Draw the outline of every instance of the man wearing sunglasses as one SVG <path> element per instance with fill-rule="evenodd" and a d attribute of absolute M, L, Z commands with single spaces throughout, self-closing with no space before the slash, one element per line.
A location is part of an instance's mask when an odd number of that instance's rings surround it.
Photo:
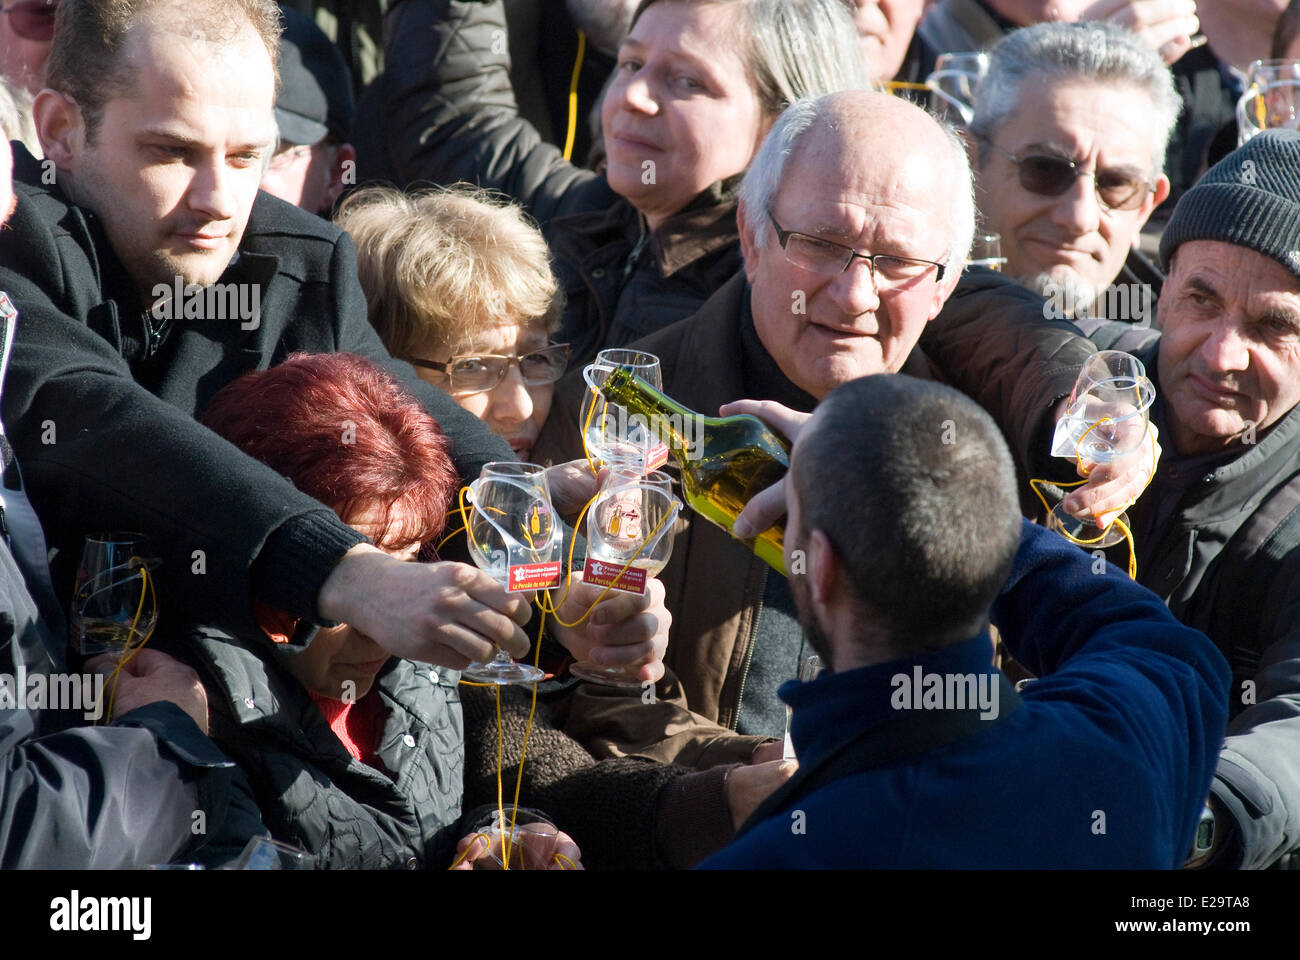
<path fill-rule="evenodd" d="M 1140 232 L 1155 208 L 1169 195 L 1169 181 L 1162 171 L 1164 153 L 1181 105 L 1171 74 L 1154 50 L 1130 32 L 1109 25 L 1049 23 L 1014 31 L 994 48 L 988 74 L 980 88 L 971 130 L 976 141 L 978 197 L 987 228 L 999 234 L 1009 274 L 1048 297 L 1058 316 L 1087 317 L 1110 308 L 1111 319 L 1149 321 L 1149 309 L 1159 291 L 1160 272 L 1135 249 Z M 1109 293 L 1111 285 L 1130 285 L 1121 297 Z"/>
<path fill-rule="evenodd" d="M 0 73 L 12 83 L 34 95 L 42 86 L 45 63 L 49 53 L 53 32 L 57 0 L 0 0 Z"/>

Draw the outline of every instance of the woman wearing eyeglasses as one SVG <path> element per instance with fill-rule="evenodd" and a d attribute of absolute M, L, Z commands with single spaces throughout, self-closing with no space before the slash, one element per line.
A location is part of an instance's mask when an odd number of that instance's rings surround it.
<path fill-rule="evenodd" d="M 548 340 L 558 325 L 563 299 L 551 270 L 546 242 L 520 209 L 466 185 L 408 194 L 386 187 L 367 188 L 352 195 L 340 207 L 335 222 L 352 236 L 357 248 L 360 279 L 367 298 L 369 316 L 391 354 L 413 364 L 420 377 L 451 395 L 460 406 L 479 417 L 508 442 L 519 459 L 526 462 L 550 409 L 554 385 L 566 368 L 569 347 Z"/>

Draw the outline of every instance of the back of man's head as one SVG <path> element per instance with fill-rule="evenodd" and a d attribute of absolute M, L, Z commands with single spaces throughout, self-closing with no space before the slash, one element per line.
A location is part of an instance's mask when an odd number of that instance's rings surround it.
<path fill-rule="evenodd" d="M 280 23 L 279 6 L 272 0 L 62 0 L 58 9 L 54 36 L 46 69 L 46 85 L 73 99 L 80 107 L 90 139 L 96 136 L 104 104 L 116 97 L 127 95 L 134 89 L 135 65 L 123 54 L 131 30 L 147 20 L 166 26 L 187 42 L 203 45 L 214 52 L 240 37 L 251 27 L 267 48 L 274 69 L 278 64 Z"/>
<path fill-rule="evenodd" d="M 876 375 L 852 381 L 831 392 L 817 410 L 812 429 L 801 436 L 792 469 L 800 515 L 799 535 L 821 530 L 832 544 L 866 624 L 884 636 L 893 657 L 964 640 L 977 633 L 1010 569 L 1021 535 L 1014 469 L 1008 449 L 993 419 L 969 398 L 949 387 L 900 375 Z"/>

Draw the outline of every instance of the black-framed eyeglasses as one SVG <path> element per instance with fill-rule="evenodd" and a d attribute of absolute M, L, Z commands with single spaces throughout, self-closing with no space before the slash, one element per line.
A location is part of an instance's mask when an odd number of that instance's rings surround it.
<path fill-rule="evenodd" d="M 49 42 L 53 36 L 57 3 L 52 0 L 23 0 L 10 7 L 0 10 L 5 15 L 10 16 L 10 25 L 17 37 L 36 42 Z"/>
<path fill-rule="evenodd" d="M 924 277 L 931 268 L 935 269 L 935 281 L 942 281 L 947 264 L 926 260 L 883 254 L 868 255 L 859 253 L 850 247 L 810 235 L 783 229 L 769 209 L 768 214 L 787 260 L 796 266 L 824 275 L 835 275 L 846 271 L 855 258 L 865 260 L 874 278 L 892 285 L 908 283 Z"/>
<path fill-rule="evenodd" d="M 1093 178 L 1096 192 L 1101 204 L 1110 210 L 1130 211 L 1139 208 L 1156 189 L 1156 185 L 1135 170 L 1123 168 L 1095 169 L 1091 171 L 1081 169 L 1078 161 L 1055 154 L 1032 154 L 1020 157 L 999 146 L 986 136 L 980 139 L 1006 157 L 1017 167 L 1021 187 L 1033 194 L 1051 197 L 1063 195 L 1080 177 L 1089 176 Z"/>
<path fill-rule="evenodd" d="M 570 353 L 570 344 L 550 344 L 545 348 L 520 356 L 492 355 L 481 354 L 454 356 L 447 362 L 438 362 L 412 357 L 400 358 L 415 366 L 440 372 L 449 379 L 449 392 L 455 394 L 473 394 L 492 390 L 502 381 L 511 366 L 518 366 L 526 386 L 539 386 L 557 382 L 565 373 Z"/>

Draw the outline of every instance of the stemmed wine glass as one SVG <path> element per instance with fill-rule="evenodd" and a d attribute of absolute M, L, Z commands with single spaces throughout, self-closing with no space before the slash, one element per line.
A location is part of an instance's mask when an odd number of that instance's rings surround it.
<path fill-rule="evenodd" d="M 552 505 L 544 466 L 510 461 L 485 463 L 479 478 L 470 485 L 469 499 L 473 507 L 468 519 L 469 550 L 475 564 L 512 592 L 545 589 L 559 584 L 561 569 L 562 527 Z M 462 672 L 464 677 L 480 682 L 502 684 L 524 684 L 542 679 L 544 671 L 515 661 L 499 647 L 492 661 L 472 664 Z"/>
<path fill-rule="evenodd" d="M 654 447 L 654 439 L 646 424 L 630 419 L 627 410 L 607 400 L 598 388 L 614 370 L 621 367 L 644 380 L 657 390 L 662 390 L 662 374 L 659 360 L 655 355 L 636 350 L 614 348 L 601 351 L 594 362 L 584 367 L 584 377 L 589 387 L 580 412 L 580 422 L 589 456 L 604 463 L 640 457 L 648 469 L 656 468 L 659 453 L 667 454 Z"/>
<path fill-rule="evenodd" d="M 644 593 L 646 581 L 661 572 L 672 554 L 675 521 L 683 504 L 673 494 L 671 477 L 660 471 L 643 472 L 639 461 L 612 464 L 586 516 L 587 558 L 583 574 L 583 582 L 634 593 Z M 582 660 L 569 668 L 574 675 L 593 682 L 628 688 L 640 688 L 641 680 L 631 668 L 602 666 Z"/>
<path fill-rule="evenodd" d="M 149 574 L 159 563 L 147 537 L 137 533 L 103 533 L 86 536 L 77 573 L 70 619 L 79 653 L 87 656 L 103 653 L 121 653 L 143 643 L 153 631 L 158 617 L 156 597 L 150 598 L 153 592 Z"/>
<path fill-rule="evenodd" d="M 1155 398 L 1155 389 L 1141 361 L 1126 352 L 1109 350 L 1096 353 L 1086 362 L 1076 381 L 1065 416 L 1057 422 L 1051 454 L 1080 463 L 1111 463 L 1142 455 L 1147 438 L 1149 409 Z M 1050 523 L 1073 541 L 1090 546 L 1107 547 L 1120 542 L 1124 537 L 1113 524 L 1104 529 L 1089 520 L 1081 520 L 1066 512 L 1058 502 L 1051 512 Z M 1121 514 L 1117 519 L 1128 525 L 1127 514 Z"/>

